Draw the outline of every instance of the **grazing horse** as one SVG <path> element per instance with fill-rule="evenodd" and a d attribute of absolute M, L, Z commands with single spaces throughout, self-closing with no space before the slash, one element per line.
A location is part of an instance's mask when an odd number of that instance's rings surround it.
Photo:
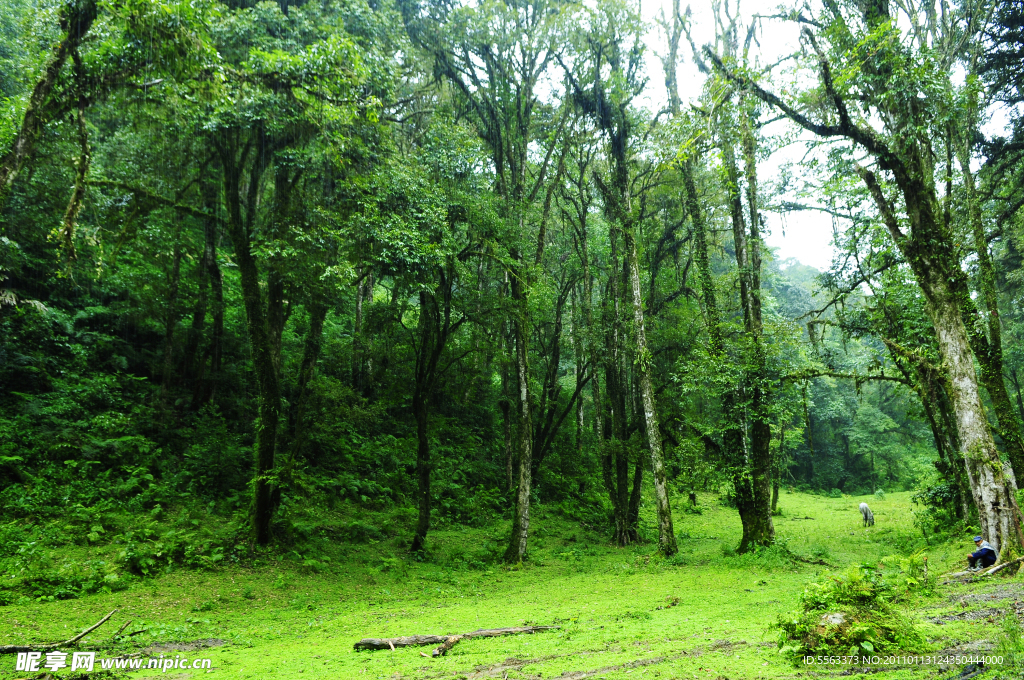
<path fill-rule="evenodd" d="M 859 506 L 859 510 L 862 515 L 865 527 L 874 525 L 874 519 L 873 514 L 866 503 L 862 502 Z"/>

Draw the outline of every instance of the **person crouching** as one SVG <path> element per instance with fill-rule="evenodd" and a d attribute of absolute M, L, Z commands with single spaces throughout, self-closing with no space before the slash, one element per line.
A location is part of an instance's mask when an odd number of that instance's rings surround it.
<path fill-rule="evenodd" d="M 980 536 L 975 536 L 973 540 L 978 549 L 974 552 L 968 555 L 969 569 L 976 570 L 992 566 L 997 561 L 998 555 L 994 548 Z"/>

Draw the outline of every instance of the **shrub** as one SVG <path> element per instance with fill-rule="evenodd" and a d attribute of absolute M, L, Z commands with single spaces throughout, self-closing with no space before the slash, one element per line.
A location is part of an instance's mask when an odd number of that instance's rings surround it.
<path fill-rule="evenodd" d="M 830 576 L 824 583 L 811 583 L 801 596 L 799 611 L 780 617 L 776 624 L 781 633 L 779 644 L 781 652 L 800 655 L 835 654 L 855 655 L 865 653 L 881 654 L 912 650 L 922 645 L 924 640 L 911 621 L 892 604 L 894 590 L 875 569 L 863 566 L 852 568 L 837 576 Z"/>
<path fill-rule="evenodd" d="M 377 541 L 384 538 L 383 533 L 374 526 L 356 521 L 352 521 L 348 526 L 344 528 L 342 532 L 346 539 L 354 543 L 365 543 L 371 541 Z"/>
<path fill-rule="evenodd" d="M 938 483 L 915 492 L 911 497 L 912 502 L 920 508 L 914 510 L 914 521 L 924 534 L 958 530 L 962 522 L 956 517 L 956 491 L 950 484 Z"/>

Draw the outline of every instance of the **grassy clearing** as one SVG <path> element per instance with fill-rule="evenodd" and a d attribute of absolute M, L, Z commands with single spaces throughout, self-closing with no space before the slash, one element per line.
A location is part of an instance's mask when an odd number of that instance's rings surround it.
<path fill-rule="evenodd" d="M 213 672 L 132 673 L 131 677 L 331 678 L 633 678 L 770 678 L 839 673 L 844 669 L 799 667 L 777 653 L 778 632 L 770 628 L 779 615 L 792 611 L 806 585 L 830 572 L 924 547 L 923 537 L 913 525 L 909 493 L 868 498 L 878 523 L 864 530 L 856 507 L 863 498 L 832 498 L 784 492 L 776 527 L 781 543 L 798 555 L 830 566 L 792 561 L 781 551 L 735 556 L 741 529 L 734 509 L 719 506 L 711 494 L 701 497 L 702 514 L 677 513 L 681 554 L 668 562 L 655 555 L 651 544 L 615 550 L 600 536 L 543 505 L 534 513 L 531 561 L 520 568 L 506 569 L 485 562 L 508 528 L 500 523 L 477 529 L 453 528 L 432 534 L 430 562 L 418 563 L 399 557 L 408 534 L 400 516 L 359 514 L 358 521 L 393 537 L 365 543 L 331 543 L 331 552 L 313 563 L 300 556 L 255 559 L 252 564 L 199 572 L 182 570 L 131 582 L 129 589 L 65 601 L 20 603 L 0 608 L 0 644 L 24 644 L 65 639 L 117 607 L 116 618 L 84 641 L 104 656 L 133 653 L 213 659 Z M 929 648 L 917 652 L 957 648 L 985 639 L 996 645 L 1003 619 L 998 611 L 1019 596 L 1014 581 L 998 580 L 999 592 L 978 594 L 992 585 L 940 586 L 932 597 L 907 600 Z M 431 648 L 400 648 L 395 651 L 353 652 L 352 643 L 363 637 L 457 633 L 523 624 L 560 625 L 560 630 L 530 635 L 461 641 L 445 658 L 424 658 Z M 966 536 L 956 544 L 931 545 L 929 564 L 934 574 L 958 566 L 971 541 Z M 71 549 L 53 560 L 111 559 L 117 545 Z M 324 519 L 324 528 L 349 526 L 356 517 L 343 511 Z M 934 669 L 887 671 L 874 677 L 938 676 Z M 13 655 L 0 661 L 0 678 L 16 678 Z M 131 639 L 110 643 L 114 630 L 129 619 Z M 196 649 L 196 640 L 224 640 L 221 646 Z M 983 612 L 973 619 L 964 612 Z"/>

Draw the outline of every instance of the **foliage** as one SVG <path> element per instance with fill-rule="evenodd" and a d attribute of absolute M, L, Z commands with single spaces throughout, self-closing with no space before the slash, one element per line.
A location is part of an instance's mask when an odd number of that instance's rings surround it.
<path fill-rule="evenodd" d="M 924 643 L 924 638 L 911 621 L 894 603 L 901 588 L 917 587 L 920 583 L 912 574 L 918 574 L 919 554 L 900 561 L 908 569 L 901 585 L 895 585 L 874 567 L 855 566 L 838 575 L 831 575 L 823 582 L 810 584 L 801 595 L 799 611 L 779 617 L 775 627 L 780 630 L 779 652 L 794 655 L 838 654 L 843 655 L 884 654 L 918 651 Z"/>

